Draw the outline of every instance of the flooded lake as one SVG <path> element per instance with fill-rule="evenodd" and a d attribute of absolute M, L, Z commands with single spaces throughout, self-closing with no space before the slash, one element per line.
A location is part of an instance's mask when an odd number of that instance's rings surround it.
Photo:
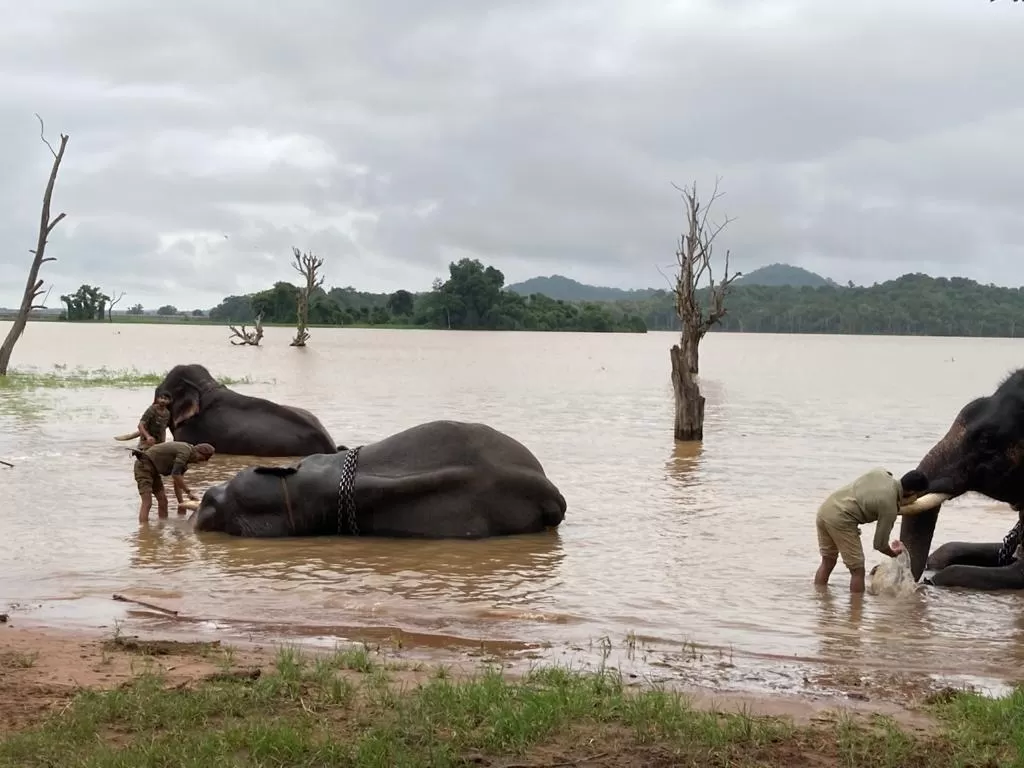
<path fill-rule="evenodd" d="M 357 445 L 432 419 L 482 420 L 527 444 L 569 502 L 566 520 L 557 534 L 470 542 L 375 540 L 240 540 L 220 535 L 195 536 L 180 517 L 139 526 L 131 457 L 113 435 L 131 431 L 152 396 L 152 387 L 0 390 L 0 457 L 17 465 L 0 469 L 0 610 L 12 603 L 24 617 L 52 623 L 109 626 L 126 608 L 110 598 L 117 592 L 175 609 L 200 628 L 331 638 L 359 627 L 478 642 L 483 638 L 586 648 L 603 636 L 618 644 L 633 632 L 655 648 L 694 643 L 719 647 L 734 662 L 721 680 L 798 683 L 807 664 L 826 669 L 895 669 L 968 674 L 1002 679 L 1024 656 L 1024 603 L 1018 596 L 927 589 L 908 600 L 851 597 L 841 563 L 825 596 L 810 583 L 818 558 L 813 517 L 824 496 L 871 466 L 885 466 L 898 476 L 914 466 L 970 398 L 987 393 L 1024 358 L 1024 343 L 1012 340 L 713 334 L 702 344 L 701 371 L 707 414 L 704 444 L 696 450 L 673 443 L 668 350 L 674 335 L 550 334 L 314 329 L 307 350 L 289 348 L 290 329 L 268 328 L 262 348 L 232 347 L 224 327 L 32 323 L 14 353 L 15 369 L 50 371 L 54 364 L 162 373 L 176 363 L 200 362 L 216 375 L 253 380 L 234 389 L 313 410 L 340 444 Z M 933 545 L 952 539 L 999 540 L 1016 519 L 1006 506 L 973 496 L 944 508 Z M 239 457 L 220 457 L 188 473 L 197 491 L 246 465 Z M 882 557 L 870 549 L 873 525 L 861 532 L 870 566 Z"/>

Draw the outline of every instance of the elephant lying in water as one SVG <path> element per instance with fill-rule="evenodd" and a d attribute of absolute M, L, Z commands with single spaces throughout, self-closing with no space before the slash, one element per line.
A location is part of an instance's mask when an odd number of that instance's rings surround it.
<path fill-rule="evenodd" d="M 219 531 L 242 537 L 273 537 L 334 535 L 435 538 L 479 538 L 538 532 L 561 525 L 567 508 L 564 497 L 548 478 L 536 457 L 522 443 L 484 424 L 435 420 L 397 433 L 382 440 L 340 453 L 310 455 L 286 467 L 256 466 L 241 471 L 230 480 L 207 489 L 193 518 L 195 531 Z"/>
<path fill-rule="evenodd" d="M 984 590 L 1007 589 L 1024 589 L 1024 561 L 1016 556 L 1024 526 L 1020 521 L 1002 542 L 986 543 L 948 542 L 928 556 L 941 504 L 968 492 L 975 492 L 1009 504 L 1020 516 L 1024 506 L 1024 369 L 1018 369 L 1002 382 L 992 395 L 976 398 L 963 407 L 946 434 L 922 459 L 918 467 L 929 479 L 929 491 L 906 509 L 917 514 L 902 516 L 900 538 L 910 554 L 914 579 L 919 579 L 926 568 L 935 572 L 928 582 L 938 586 L 957 586 Z"/>
<path fill-rule="evenodd" d="M 169 429 L 175 440 L 196 444 L 205 442 L 213 445 L 218 454 L 262 456 L 304 456 L 316 453 L 335 453 L 345 446 L 337 446 L 316 416 L 306 410 L 235 392 L 216 381 L 204 366 L 196 364 L 174 366 L 155 391 L 165 391 L 171 395 Z M 130 440 L 138 436 L 136 432 L 115 439 Z"/>

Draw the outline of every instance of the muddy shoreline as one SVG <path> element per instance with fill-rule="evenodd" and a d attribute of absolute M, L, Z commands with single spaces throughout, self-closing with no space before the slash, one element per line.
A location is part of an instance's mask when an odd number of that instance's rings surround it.
<path fill-rule="evenodd" d="M 691 649 L 691 674 L 682 674 L 664 661 L 649 662 L 646 673 L 635 657 L 646 654 L 636 641 L 621 648 L 542 647 L 523 644 L 420 637 L 353 628 L 344 637 L 271 635 L 231 631 L 205 631 L 142 606 L 128 610 L 129 619 L 101 627 L 63 626 L 11 612 L 0 628 L 0 718 L 11 730 L 22 727 L 67 704 L 74 692 L 83 688 L 109 688 L 121 685 L 146 668 L 159 670 L 173 686 L 220 673 L 271 668 L 281 647 L 298 647 L 309 654 L 330 653 L 339 648 L 361 647 L 412 685 L 425 681 L 440 665 L 455 677 L 471 676 L 486 667 L 500 666 L 507 677 L 517 678 L 536 666 L 557 665 L 580 671 L 617 670 L 628 686 L 641 690 L 655 686 L 686 694 L 698 708 L 791 718 L 798 724 L 826 721 L 842 717 L 867 718 L 876 714 L 890 715 L 906 728 L 925 731 L 934 724 L 918 707 L 951 688 L 916 676 L 874 676 L 851 670 L 808 674 L 805 692 L 749 690 L 717 680 L 707 670 L 731 665 L 712 649 Z M 666 674 L 650 673 L 660 667 Z"/>

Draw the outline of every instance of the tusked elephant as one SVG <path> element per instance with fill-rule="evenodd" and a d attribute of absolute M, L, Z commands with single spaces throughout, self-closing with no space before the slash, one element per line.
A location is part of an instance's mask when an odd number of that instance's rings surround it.
<path fill-rule="evenodd" d="M 273 457 L 305 456 L 318 453 L 334 454 L 346 447 L 337 446 L 318 418 L 307 410 L 236 392 L 217 382 L 204 366 L 197 364 L 173 366 L 155 391 L 167 391 L 171 396 L 169 429 L 175 439 L 195 444 L 205 442 L 213 445 L 218 454 L 225 454 Z M 117 440 L 129 440 L 137 437 L 137 433 L 119 436 Z"/>
<path fill-rule="evenodd" d="M 401 431 L 381 440 L 335 454 L 310 455 L 287 467 L 257 466 L 241 470 L 231 480 L 207 488 L 192 519 L 195 531 L 218 531 L 241 537 L 275 537 L 343 535 L 406 538 L 480 538 L 539 532 L 562 524 L 567 503 L 530 450 L 509 436 L 485 424 L 435 420 Z"/>
<path fill-rule="evenodd" d="M 1021 541 L 1021 512 L 1024 508 L 1024 369 L 1018 369 L 1008 376 L 991 395 L 974 399 L 962 408 L 946 434 L 921 460 L 918 467 L 929 479 L 928 492 L 903 510 L 916 513 L 902 516 L 900 538 L 910 554 L 913 576 L 917 581 L 926 569 L 934 571 L 928 582 L 937 586 L 966 587 L 981 590 L 1024 589 L 1024 560 L 1017 559 L 1016 550 Z M 1018 523 L 1002 542 L 982 543 L 948 542 L 928 556 L 941 505 L 967 492 L 975 492 L 1008 504 L 1018 513 Z"/>

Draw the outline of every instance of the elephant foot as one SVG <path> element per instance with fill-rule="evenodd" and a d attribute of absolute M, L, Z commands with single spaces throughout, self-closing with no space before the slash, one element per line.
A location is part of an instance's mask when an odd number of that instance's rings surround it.
<path fill-rule="evenodd" d="M 927 582 L 935 586 L 946 587 L 960 587 L 979 590 L 1024 590 L 1024 564 L 1016 562 L 1009 565 L 1000 567 L 990 567 L 958 564 L 948 566 L 936 572 Z"/>
<path fill-rule="evenodd" d="M 999 554 L 1001 543 L 990 543 L 958 542 L 954 541 L 944 544 L 931 553 L 926 562 L 925 570 L 939 571 L 955 565 L 974 566 L 986 568 L 991 568 L 999 566 Z"/>

